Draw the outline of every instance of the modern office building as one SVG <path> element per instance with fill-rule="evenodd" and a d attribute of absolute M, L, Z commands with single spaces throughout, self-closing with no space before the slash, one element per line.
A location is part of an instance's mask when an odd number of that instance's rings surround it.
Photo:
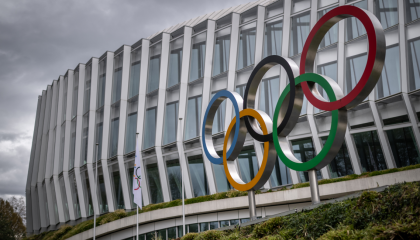
<path fill-rule="evenodd" d="M 277 55 L 291 58 L 299 65 L 301 51 L 311 29 L 320 17 L 335 7 L 348 4 L 373 12 L 381 22 L 386 36 L 386 58 L 381 77 L 375 89 L 363 103 L 348 112 L 348 125 L 343 146 L 333 162 L 318 172 L 318 179 L 338 178 L 349 174 L 400 167 L 420 163 L 419 147 L 420 137 L 420 0 L 260 0 L 197 17 L 161 31 L 130 46 L 124 45 L 115 51 L 107 51 L 101 56 L 80 64 L 55 80 L 39 95 L 26 189 L 27 215 L 27 233 L 32 234 L 54 229 L 63 224 L 73 224 L 92 218 L 94 211 L 102 214 L 120 209 L 133 210 L 132 181 L 137 132 L 141 151 L 143 184 L 142 191 L 144 205 L 170 201 L 181 197 L 181 171 L 185 183 L 186 199 L 232 189 L 227 180 L 222 166 L 213 164 L 207 160 L 201 145 L 201 129 L 203 116 L 211 97 L 218 91 L 225 89 L 242 94 L 254 65 L 266 56 Z M 362 24 L 353 17 L 340 22 L 330 29 L 320 45 L 316 60 L 315 71 L 333 78 L 346 94 L 354 87 L 363 72 L 367 59 L 368 44 L 365 30 Z M 299 121 L 288 138 L 297 158 L 307 162 L 322 149 L 330 128 L 332 113 L 318 110 L 305 100 Z M 272 116 L 278 97 L 288 83 L 286 71 L 277 66 L 266 73 L 258 91 L 256 107 Z M 248 182 L 258 170 L 263 151 L 262 144 L 248 137 L 237 162 L 242 178 Z M 269 181 L 264 186 L 265 190 L 308 181 L 308 174 L 290 170 L 278 159 Z M 215 148 L 221 151 L 225 132 L 234 115 L 231 102 L 224 102 L 216 114 L 213 129 Z M 98 161 L 98 192 L 93 191 L 95 180 L 95 161 Z"/>

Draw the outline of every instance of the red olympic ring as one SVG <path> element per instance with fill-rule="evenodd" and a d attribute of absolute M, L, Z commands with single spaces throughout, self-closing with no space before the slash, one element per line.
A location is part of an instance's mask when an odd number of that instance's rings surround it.
<path fill-rule="evenodd" d="M 380 22 L 372 13 L 354 6 L 341 6 L 331 10 L 322 17 L 315 25 L 311 31 L 306 41 L 301 55 L 300 70 L 300 74 L 309 73 L 313 73 L 315 57 L 318 47 L 328 30 L 336 23 L 343 19 L 350 17 L 355 17 L 361 21 L 365 28 L 367 33 L 369 46 L 367 62 L 366 67 L 361 78 L 354 88 L 347 95 L 342 98 L 332 102 L 327 102 L 317 98 L 312 93 L 315 89 L 313 82 L 302 82 L 301 85 L 304 93 L 309 102 L 315 107 L 321 110 L 330 111 L 343 108 L 350 109 L 356 106 L 364 100 L 371 92 L 375 86 L 380 76 L 384 64 L 386 44 L 385 43 L 385 36 Z"/>

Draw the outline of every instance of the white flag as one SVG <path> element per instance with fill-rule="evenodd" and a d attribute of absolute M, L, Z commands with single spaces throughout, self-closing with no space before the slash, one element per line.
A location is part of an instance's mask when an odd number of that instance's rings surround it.
<path fill-rule="evenodd" d="M 142 198 L 141 179 L 141 168 L 142 164 L 141 163 L 139 147 L 138 148 L 138 143 L 136 140 L 135 164 L 134 166 L 133 177 L 133 185 L 134 203 L 136 203 L 141 210 L 142 208 Z"/>

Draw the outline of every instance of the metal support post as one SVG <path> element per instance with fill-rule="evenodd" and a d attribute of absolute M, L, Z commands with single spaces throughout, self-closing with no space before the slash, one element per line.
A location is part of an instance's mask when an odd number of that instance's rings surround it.
<path fill-rule="evenodd" d="M 320 197 L 318 184 L 317 179 L 317 175 L 316 170 L 309 170 L 308 172 L 310 185 L 311 195 L 312 204 L 319 204 L 320 202 Z"/>
<path fill-rule="evenodd" d="M 249 208 L 250 217 L 250 221 L 255 220 L 257 219 L 256 214 L 256 206 L 255 195 L 255 191 L 253 190 L 249 190 L 248 192 Z"/>

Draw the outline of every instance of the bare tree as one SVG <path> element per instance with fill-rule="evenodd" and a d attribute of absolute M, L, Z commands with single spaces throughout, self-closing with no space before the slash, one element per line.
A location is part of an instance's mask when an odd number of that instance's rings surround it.
<path fill-rule="evenodd" d="M 26 206 L 25 202 L 24 197 L 17 198 L 13 196 L 14 197 L 12 197 L 6 200 L 12 205 L 12 206 L 14 210 L 22 219 L 23 224 L 26 226 Z"/>

